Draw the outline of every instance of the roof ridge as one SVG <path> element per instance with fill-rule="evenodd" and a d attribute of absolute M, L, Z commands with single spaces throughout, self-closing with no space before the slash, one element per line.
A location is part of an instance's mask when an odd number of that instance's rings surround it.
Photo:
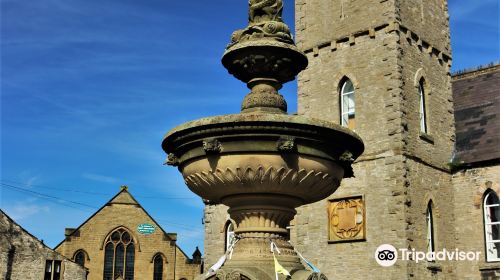
<path fill-rule="evenodd" d="M 456 71 L 456 72 L 452 73 L 452 79 L 454 80 L 458 80 L 467 78 L 481 75 L 492 72 L 499 71 L 500 69 L 500 61 L 496 61 L 488 64 L 479 65 L 479 66 Z"/>

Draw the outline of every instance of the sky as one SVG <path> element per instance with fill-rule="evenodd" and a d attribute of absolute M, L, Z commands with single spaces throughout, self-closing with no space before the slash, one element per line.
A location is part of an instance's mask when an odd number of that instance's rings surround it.
<path fill-rule="evenodd" d="M 63 240 L 65 227 L 77 227 L 120 190 L 120 185 L 128 185 L 131 193 L 167 232 L 178 232 L 179 246 L 190 256 L 197 245 L 203 250 L 203 201 L 188 190 L 176 168 L 164 166 L 165 155 L 160 146 L 164 134 L 176 125 L 202 117 L 239 112 L 241 100 L 248 91 L 245 85 L 229 75 L 219 62 L 233 30 L 247 26 L 247 0 L 219 0 L 208 5 L 206 1 L 137 0 L 37 0 L 33 1 L 1 0 L 1 131 L 0 208 L 52 248 Z M 499 13 L 499 0 L 450 0 L 449 5 L 454 71 L 500 60 Z M 290 82 L 281 91 L 289 103 L 289 112 L 296 112 L 296 82 Z M 285 1 L 284 20 L 293 28 L 293 1 Z"/>

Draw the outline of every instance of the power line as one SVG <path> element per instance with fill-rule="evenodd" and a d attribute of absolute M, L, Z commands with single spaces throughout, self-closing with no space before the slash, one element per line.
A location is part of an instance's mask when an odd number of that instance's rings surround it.
<path fill-rule="evenodd" d="M 82 206 L 95 210 L 100 208 L 91 205 L 75 201 L 68 200 L 58 197 L 38 192 L 8 184 L 4 183 L 0 183 L 0 187 L 5 187 L 19 192 L 28 194 L 46 199 L 50 200 L 51 202 L 60 204 L 60 205 L 64 206 L 83 211 L 89 211 L 70 205 L 65 203 L 70 203 L 75 205 Z M 156 220 L 164 222 L 165 224 L 169 224 L 173 226 L 188 230 L 199 229 L 194 226 L 185 224 L 177 223 L 162 219 L 154 219 Z"/>
<path fill-rule="evenodd" d="M 70 188 L 55 187 L 43 185 L 39 185 L 27 184 L 11 180 L 7 180 L 3 179 L 1 181 L 9 183 L 12 183 L 25 186 L 26 187 L 36 187 L 54 190 L 67 192 L 71 192 L 85 194 L 95 195 L 110 196 L 114 195 L 115 194 L 109 193 L 97 192 L 93 192 L 77 190 Z M 156 196 L 152 196 L 134 195 L 134 197 L 146 199 L 170 199 L 174 200 L 176 199 L 180 200 L 189 199 L 199 199 L 196 197 L 178 197 Z"/>
<path fill-rule="evenodd" d="M 56 203 L 75 209 L 83 211 L 87 210 L 63 203 L 62 202 L 70 203 L 72 204 L 84 206 L 90 208 L 95 209 L 95 207 L 93 206 L 78 202 L 67 200 L 57 197 L 49 195 L 18 187 L 4 183 L 0 183 L 0 187 L 5 187 L 16 191 L 28 194 L 39 197 L 44 198 Z"/>

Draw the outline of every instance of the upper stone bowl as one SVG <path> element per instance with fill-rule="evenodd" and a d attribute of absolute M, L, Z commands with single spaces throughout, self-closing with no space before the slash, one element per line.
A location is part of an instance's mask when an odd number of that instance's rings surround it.
<path fill-rule="evenodd" d="M 168 164 L 178 166 L 189 188 L 195 193 L 213 203 L 223 203 L 230 206 L 242 202 L 242 197 L 258 197 L 265 200 L 279 196 L 281 203 L 286 203 L 288 207 L 295 207 L 320 200 L 332 194 L 338 187 L 342 178 L 352 176 L 351 164 L 364 150 L 363 142 L 354 132 L 330 122 L 294 115 L 255 113 L 240 114 L 219 116 L 201 119 L 182 124 L 168 132 L 161 145 L 168 156 Z"/>

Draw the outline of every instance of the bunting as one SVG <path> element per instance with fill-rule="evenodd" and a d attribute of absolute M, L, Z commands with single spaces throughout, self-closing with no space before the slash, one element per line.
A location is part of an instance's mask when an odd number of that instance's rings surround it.
<path fill-rule="evenodd" d="M 275 274 L 276 280 L 278 280 L 278 274 L 282 274 L 286 276 L 290 276 L 291 278 L 291 275 L 288 270 L 285 269 L 278 261 L 276 257 L 274 251 L 276 250 L 280 255 L 280 251 L 276 244 L 272 241 L 271 242 L 271 251 L 273 254 L 275 270 Z"/>

